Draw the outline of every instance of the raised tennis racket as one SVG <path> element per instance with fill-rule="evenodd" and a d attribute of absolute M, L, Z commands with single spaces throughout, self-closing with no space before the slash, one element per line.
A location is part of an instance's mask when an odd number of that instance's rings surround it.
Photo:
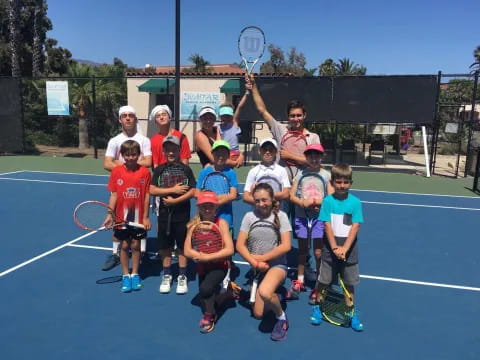
<path fill-rule="evenodd" d="M 207 221 L 201 221 L 194 227 L 191 238 L 191 244 L 193 249 L 199 252 L 207 254 L 215 253 L 223 249 L 224 245 L 223 239 L 219 227 L 215 223 Z"/>
<path fill-rule="evenodd" d="M 239 53 L 246 68 L 247 74 L 251 74 L 255 66 L 263 55 L 266 45 L 265 36 L 263 31 L 259 27 L 255 26 L 248 26 L 241 30 L 238 40 L 238 47 Z M 248 95 L 249 91 L 247 88 L 246 92 Z"/>
<path fill-rule="evenodd" d="M 246 244 L 248 251 L 252 254 L 262 255 L 270 251 L 280 244 L 280 236 L 279 229 L 271 221 L 263 220 L 256 220 L 251 226 L 248 235 Z M 250 298 L 249 300 L 252 305 L 255 302 L 256 292 L 262 273 L 256 269 L 254 269 L 254 276 L 250 293 Z"/>
<path fill-rule="evenodd" d="M 167 164 L 159 175 L 158 180 L 158 186 L 162 188 L 169 188 L 173 187 L 178 184 L 189 185 L 189 180 L 185 171 L 185 167 L 177 163 Z M 167 218 L 166 235 L 169 236 L 171 231 L 171 219 L 173 211 L 172 206 L 167 206 Z M 173 197 L 177 197 L 181 195 L 174 194 Z"/>
<path fill-rule="evenodd" d="M 327 185 L 325 180 L 320 174 L 311 172 L 307 172 L 302 175 L 298 182 L 296 192 L 296 196 L 302 200 L 307 199 L 313 199 L 318 206 L 327 194 Z M 318 210 L 313 207 L 305 208 L 305 212 L 307 221 L 307 238 L 308 246 L 311 247 L 312 228 L 314 220 L 318 218 Z"/>
<path fill-rule="evenodd" d="M 74 222 L 82 229 L 90 231 L 100 231 L 122 226 L 127 226 L 145 229 L 144 225 L 136 222 L 128 221 L 116 215 L 116 213 L 105 203 L 99 201 L 91 200 L 78 204 L 75 209 L 73 214 Z M 113 222 L 107 227 L 103 225 L 108 214 L 110 214 Z"/>
<path fill-rule="evenodd" d="M 261 57 L 262 57 L 265 50 L 266 44 L 264 32 L 259 27 L 255 26 L 248 26 L 241 30 L 238 40 L 238 47 L 239 53 L 245 65 L 247 73 L 251 74 L 255 65 L 256 65 Z"/>
<path fill-rule="evenodd" d="M 201 188 L 202 191 L 211 191 L 219 195 L 229 194 L 231 185 L 229 180 L 227 176 L 223 173 L 218 171 L 213 171 L 205 176 L 202 183 Z"/>
<path fill-rule="evenodd" d="M 298 131 L 288 131 L 282 136 L 281 143 L 281 147 L 291 153 L 298 156 L 303 156 L 305 150 L 307 146 L 307 142 L 306 138 L 303 133 L 304 132 Z M 294 161 L 290 160 L 285 160 L 285 162 L 288 166 L 286 167 L 289 169 L 292 179 L 296 176 L 298 170 L 297 167 L 298 164 Z"/>
<path fill-rule="evenodd" d="M 339 326 L 347 327 L 351 327 L 351 318 L 350 314 L 351 308 L 348 307 L 345 301 L 345 297 L 347 297 L 353 305 L 353 298 L 346 288 L 339 274 L 338 276 L 338 284 L 331 284 L 330 287 L 325 290 L 324 299 L 321 305 L 322 314 L 325 319 L 332 324 Z"/>
<path fill-rule="evenodd" d="M 256 183 L 265 183 L 271 186 L 274 192 L 281 192 L 283 187 L 282 184 L 278 178 L 273 176 L 274 175 L 270 175 L 264 174 L 266 175 L 263 175 L 257 179 Z"/>

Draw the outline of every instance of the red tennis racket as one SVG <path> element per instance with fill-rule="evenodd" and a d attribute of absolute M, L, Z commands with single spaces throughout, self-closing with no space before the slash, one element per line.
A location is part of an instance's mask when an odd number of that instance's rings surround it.
<path fill-rule="evenodd" d="M 224 242 L 219 227 L 215 223 L 207 221 L 202 221 L 196 225 L 193 230 L 191 240 L 191 244 L 193 249 L 199 252 L 207 254 L 216 253 L 224 248 Z"/>

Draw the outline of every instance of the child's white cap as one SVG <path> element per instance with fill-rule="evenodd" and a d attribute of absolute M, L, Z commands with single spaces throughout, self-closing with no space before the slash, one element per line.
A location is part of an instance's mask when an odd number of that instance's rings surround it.
<path fill-rule="evenodd" d="M 271 138 L 265 138 L 267 139 L 263 139 L 260 143 L 259 145 L 261 148 L 264 144 L 268 143 L 270 143 L 277 149 L 278 149 L 278 145 L 275 139 Z"/>

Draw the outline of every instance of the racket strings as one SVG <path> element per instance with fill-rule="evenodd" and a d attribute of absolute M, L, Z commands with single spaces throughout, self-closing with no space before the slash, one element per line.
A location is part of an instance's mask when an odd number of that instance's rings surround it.
<path fill-rule="evenodd" d="M 82 204 L 76 208 L 74 216 L 75 221 L 84 228 L 94 230 L 92 229 L 97 229 L 102 226 L 106 216 L 110 213 L 114 218 L 113 220 L 116 221 L 114 213 L 107 207 L 96 203 L 91 202 Z"/>
<path fill-rule="evenodd" d="M 279 231 L 272 222 L 263 222 L 261 223 L 253 224 L 249 232 L 247 240 L 247 248 L 251 254 L 255 254 L 262 255 L 270 251 L 275 248 L 279 244 L 279 240 L 280 236 Z"/>
<path fill-rule="evenodd" d="M 278 192 L 282 191 L 282 185 L 280 181 L 276 177 L 268 175 L 263 175 L 265 176 L 261 176 L 257 181 L 257 183 L 265 183 L 271 186 L 274 192 Z"/>
<path fill-rule="evenodd" d="M 160 176 L 159 181 L 159 186 L 162 187 L 169 188 L 174 186 L 178 184 L 188 185 L 188 179 L 186 176 L 183 168 L 178 166 L 167 166 Z"/>
<path fill-rule="evenodd" d="M 211 173 L 205 177 L 204 184 L 203 182 L 202 190 L 206 190 L 215 192 L 217 194 L 228 194 L 230 191 L 230 185 L 226 177 L 219 173 L 219 174 L 215 173 Z"/>
<path fill-rule="evenodd" d="M 254 27 L 250 27 L 243 30 L 240 36 L 239 41 L 239 52 L 248 62 L 252 62 L 263 55 L 264 50 L 265 46 L 265 38 L 263 32 L 258 28 Z"/>
<path fill-rule="evenodd" d="M 303 155 L 305 150 L 307 146 L 307 143 L 305 137 L 300 133 L 287 133 L 285 137 L 282 140 L 282 147 L 283 147 L 287 150 L 295 155 Z"/>
<path fill-rule="evenodd" d="M 209 224 L 201 223 L 197 225 L 192 234 L 192 247 L 197 251 L 208 254 L 217 252 L 223 248 L 223 242 L 222 237 L 220 232 L 216 226 Z"/>
<path fill-rule="evenodd" d="M 297 191 L 300 195 L 302 199 L 308 199 L 315 198 L 319 200 L 324 198 L 325 194 L 325 185 L 323 181 L 319 177 L 315 176 L 306 176 L 302 178 L 298 185 L 298 189 Z"/>

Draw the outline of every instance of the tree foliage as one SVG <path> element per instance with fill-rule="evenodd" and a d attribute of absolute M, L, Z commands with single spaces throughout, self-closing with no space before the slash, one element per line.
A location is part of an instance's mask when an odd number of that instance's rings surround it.
<path fill-rule="evenodd" d="M 183 70 L 184 72 L 201 73 L 206 73 L 211 71 L 211 68 L 209 68 L 210 62 L 203 58 L 204 57 L 197 53 L 190 55 L 189 60 L 195 65 L 191 68 L 184 68 Z"/>
<path fill-rule="evenodd" d="M 71 54 L 68 50 L 57 46 L 57 40 L 47 38 L 47 32 L 53 29 L 52 22 L 47 16 L 47 5 L 45 0 L 0 0 L 0 75 L 9 76 L 12 74 L 12 54 L 17 60 L 19 68 L 17 74 L 20 76 L 27 76 L 44 74 L 45 75 L 53 74 L 60 75 L 65 74 L 68 66 L 72 61 Z M 11 54 L 14 47 L 18 53 Z M 13 9 L 12 4 L 16 6 Z"/>
<path fill-rule="evenodd" d="M 480 71 L 480 45 L 478 45 L 475 49 L 473 53 L 473 56 L 475 60 L 474 63 L 471 64 L 470 67 L 472 70 L 472 72 L 479 71 Z"/>
<path fill-rule="evenodd" d="M 348 58 L 339 59 L 336 63 L 333 59 L 329 58 L 324 61 L 319 67 L 319 76 L 342 76 L 349 75 L 362 76 L 366 74 L 367 70 L 365 66 L 356 64 Z"/>
<path fill-rule="evenodd" d="M 306 69 L 306 59 L 303 53 L 297 51 L 296 47 L 291 47 L 286 55 L 281 48 L 273 44 L 269 44 L 268 49 L 270 55 L 270 59 L 263 63 L 260 69 L 260 73 L 279 74 L 291 74 L 297 76 L 313 76 L 316 70 L 317 69 Z"/>

